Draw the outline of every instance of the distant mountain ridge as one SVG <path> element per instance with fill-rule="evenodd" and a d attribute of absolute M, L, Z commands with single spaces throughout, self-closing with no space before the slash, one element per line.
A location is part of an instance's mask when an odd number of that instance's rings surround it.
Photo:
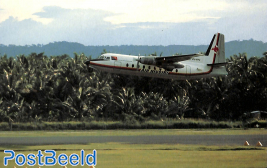
<path fill-rule="evenodd" d="M 5 53 L 8 57 L 12 56 L 23 55 L 21 54 L 28 55 L 33 52 L 40 53 L 44 52 L 45 55 L 50 56 L 55 56 L 60 55 L 67 54 L 72 57 L 75 52 L 79 54 L 83 53 L 88 56 L 90 55 L 94 58 L 98 57 L 104 49 L 108 52 L 115 53 L 135 55 L 149 55 L 156 52 L 158 56 L 162 53 L 163 56 L 169 56 L 173 55 L 177 53 L 182 54 L 191 54 L 200 52 L 204 52 L 208 49 L 208 45 L 200 45 L 196 46 L 190 45 L 176 45 L 160 46 L 132 45 L 110 46 L 86 46 L 82 44 L 78 43 L 62 41 L 63 42 L 57 42 L 51 43 L 44 45 L 39 44 L 35 45 L 18 46 L 14 45 L 8 45 L 8 46 L 0 44 L 0 54 L 2 57 Z M 248 58 L 255 56 L 262 57 L 263 53 L 267 51 L 267 43 L 265 43 L 251 39 L 252 40 L 236 41 L 225 42 L 226 59 L 235 54 L 247 52 Z"/>

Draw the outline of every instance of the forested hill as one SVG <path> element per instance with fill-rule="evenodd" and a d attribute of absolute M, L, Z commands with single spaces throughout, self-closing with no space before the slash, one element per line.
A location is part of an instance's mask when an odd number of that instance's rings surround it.
<path fill-rule="evenodd" d="M 208 45 L 201 45 L 197 46 L 187 45 L 180 45 L 158 46 L 143 46 L 133 45 L 111 46 L 86 46 L 82 44 L 70 42 L 63 41 L 61 42 L 57 42 L 51 43 L 44 45 L 40 44 L 36 45 L 18 46 L 14 45 L 8 45 L 8 46 L 0 44 L 0 56 L 5 54 L 9 57 L 12 56 L 23 55 L 21 54 L 28 55 L 31 53 L 40 53 L 44 52 L 45 55 L 49 56 L 54 55 L 52 56 L 67 54 L 72 57 L 74 52 L 79 53 L 77 54 L 83 53 L 88 56 L 91 55 L 93 59 L 100 55 L 104 48 L 108 52 L 136 55 L 148 55 L 156 52 L 158 56 L 162 53 L 163 56 L 173 55 L 177 53 L 182 54 L 189 54 L 201 52 L 206 52 Z M 253 56 L 257 56 L 262 57 L 263 52 L 267 51 L 267 44 L 260 41 L 255 41 L 251 39 L 251 40 L 238 41 L 234 41 L 226 42 L 225 46 L 226 50 L 226 57 L 228 58 L 232 55 L 240 53 L 246 52 L 248 57 L 249 58 Z"/>

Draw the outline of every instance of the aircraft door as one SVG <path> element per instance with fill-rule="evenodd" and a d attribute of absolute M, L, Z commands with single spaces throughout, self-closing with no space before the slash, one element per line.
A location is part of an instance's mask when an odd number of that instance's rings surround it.
<path fill-rule="evenodd" d="M 186 74 L 191 74 L 191 67 L 188 65 L 186 65 Z"/>
<path fill-rule="evenodd" d="M 121 66 L 121 62 L 119 61 L 114 61 L 114 66 L 113 70 L 116 71 L 120 71 Z"/>

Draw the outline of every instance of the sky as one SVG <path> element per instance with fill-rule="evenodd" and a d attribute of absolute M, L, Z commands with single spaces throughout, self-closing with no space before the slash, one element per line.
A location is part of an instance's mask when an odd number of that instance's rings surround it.
<path fill-rule="evenodd" d="M 213 35 L 218 32 L 223 33 L 226 41 L 254 39 L 260 41 L 267 42 L 267 0 L 154 0 L 22 0 L 0 0 L 0 44 L 9 45 L 21 45 L 46 44 L 61 41 L 75 42 L 87 45 L 160 45 L 208 45 Z"/>

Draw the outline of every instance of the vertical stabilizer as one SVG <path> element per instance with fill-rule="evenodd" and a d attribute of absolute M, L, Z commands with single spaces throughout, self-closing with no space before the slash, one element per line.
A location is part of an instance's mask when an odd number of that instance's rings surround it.
<path fill-rule="evenodd" d="M 219 41 L 218 46 L 219 50 L 216 57 L 215 63 L 224 63 L 225 61 L 225 44 L 224 35 L 222 34 L 218 34 L 220 35 L 219 37 Z"/>
<path fill-rule="evenodd" d="M 219 33 L 216 33 L 213 37 L 211 42 L 205 54 L 207 56 L 205 60 L 206 63 L 209 64 L 213 64 L 224 63 L 225 61 L 225 46 L 224 35 Z"/>

